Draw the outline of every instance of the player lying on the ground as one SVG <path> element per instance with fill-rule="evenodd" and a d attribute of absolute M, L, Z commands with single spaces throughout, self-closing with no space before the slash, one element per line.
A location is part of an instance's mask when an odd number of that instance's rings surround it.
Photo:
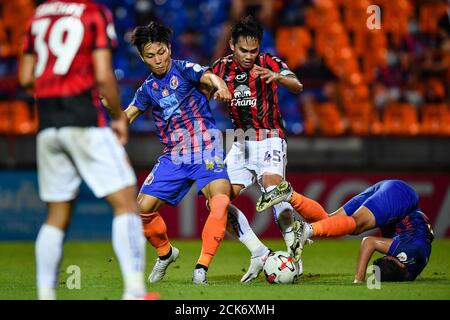
<path fill-rule="evenodd" d="M 310 224 L 306 222 L 296 221 L 294 227 L 298 249 L 301 252 L 307 239 L 315 237 L 332 237 L 352 234 L 357 235 L 361 233 L 378 227 L 382 233 L 382 237 L 368 237 L 362 242 L 359 256 L 355 282 L 364 281 L 367 264 L 374 251 L 382 252 L 385 256 L 375 261 L 381 272 L 381 281 L 410 281 L 415 279 L 425 267 L 431 254 L 431 246 L 434 236 L 429 220 L 418 206 L 418 195 L 412 187 L 403 181 L 399 180 L 385 180 L 375 184 L 350 200 L 326 219 Z"/>
<path fill-rule="evenodd" d="M 228 176 L 223 164 L 223 147 L 220 139 L 213 140 L 213 134 L 218 132 L 207 98 L 195 87 L 201 85 L 209 87 L 216 92 L 213 97 L 229 103 L 231 96 L 223 80 L 196 63 L 171 59 L 170 37 L 172 30 L 158 23 L 152 22 L 148 25 L 135 28 L 132 41 L 142 59 L 152 72 L 136 93 L 134 98 L 125 112 L 131 123 L 146 110 L 151 109 L 160 141 L 166 146 L 164 152 L 143 184 L 138 197 L 138 201 L 144 226 L 144 233 L 150 243 L 156 248 L 158 256 L 156 263 L 149 277 L 149 282 L 156 282 L 162 279 L 168 266 L 178 258 L 179 250 L 171 245 L 167 236 L 165 222 L 157 210 L 164 204 L 177 205 L 190 189 L 193 183 L 197 182 L 198 191 L 209 200 L 211 211 L 202 231 L 202 247 L 201 254 L 193 273 L 193 282 L 197 284 L 206 284 L 206 272 L 225 234 L 230 193 L 231 187 Z"/>
<path fill-rule="evenodd" d="M 232 200 L 246 188 L 257 182 L 265 193 L 263 198 L 258 203 L 258 210 L 262 211 L 272 206 L 278 197 L 284 197 L 291 192 L 290 187 L 284 180 L 287 159 L 286 152 L 285 130 L 278 104 L 277 90 L 279 86 L 283 86 L 293 93 L 301 93 L 303 86 L 294 74 L 282 60 L 267 53 L 259 53 L 264 29 L 253 17 L 249 16 L 240 20 L 232 27 L 230 43 L 232 54 L 217 60 L 213 65 L 213 72 L 225 80 L 234 97 L 227 106 L 236 132 L 242 131 L 248 140 L 238 135 L 226 159 L 227 168 L 232 186 Z M 228 230 L 237 237 L 251 251 L 251 260 L 248 272 L 242 277 L 241 282 L 250 281 L 258 276 L 270 251 L 256 236 L 251 229 L 245 216 L 237 207 L 230 205 Z M 280 228 L 289 251 L 294 239 L 292 231 L 292 207 L 279 204 L 273 207 L 275 220 Z M 301 211 L 304 205 L 314 205 L 313 200 L 305 199 L 294 191 L 290 202 L 297 211 Z M 306 210 L 316 216 L 308 217 L 308 221 L 316 221 L 327 217 L 325 212 L 322 216 L 319 210 Z"/>

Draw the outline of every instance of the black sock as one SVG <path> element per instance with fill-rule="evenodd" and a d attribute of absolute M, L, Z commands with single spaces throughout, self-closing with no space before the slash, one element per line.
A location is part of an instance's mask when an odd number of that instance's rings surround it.
<path fill-rule="evenodd" d="M 161 260 L 165 260 L 169 258 L 170 258 L 170 257 L 172 254 L 172 248 L 171 246 L 169 251 L 166 255 L 162 256 L 159 256 L 160 261 Z"/>
<path fill-rule="evenodd" d="M 207 272 L 208 271 L 208 267 L 205 266 L 200 264 L 197 264 L 195 268 L 196 269 L 203 269 Z"/>

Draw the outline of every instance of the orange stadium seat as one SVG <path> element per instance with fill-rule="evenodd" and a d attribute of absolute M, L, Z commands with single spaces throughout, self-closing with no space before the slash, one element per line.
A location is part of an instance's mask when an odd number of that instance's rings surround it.
<path fill-rule="evenodd" d="M 445 14 L 448 9 L 449 5 L 445 3 L 426 2 L 420 5 L 419 27 L 422 32 L 429 33 L 436 33 L 438 29 L 438 25 L 437 27 L 439 17 Z"/>
<path fill-rule="evenodd" d="M 0 134 L 6 134 L 10 131 L 11 117 L 11 113 L 8 101 L 0 101 Z"/>
<path fill-rule="evenodd" d="M 318 129 L 318 121 L 319 123 L 318 117 L 315 110 L 314 104 L 313 104 L 311 99 L 305 99 L 304 103 L 300 106 L 302 107 L 300 111 L 303 115 L 304 121 L 304 133 L 307 135 L 311 136 L 315 134 L 317 129 Z"/>
<path fill-rule="evenodd" d="M 344 23 L 348 31 L 353 31 L 362 29 L 361 26 L 365 26 L 366 22 L 368 16 L 366 11 L 368 6 L 370 5 L 369 1 L 365 0 L 359 1 L 347 1 L 344 6 Z"/>
<path fill-rule="evenodd" d="M 417 112 L 414 106 L 410 104 L 406 103 L 392 103 L 385 107 L 383 114 L 383 133 L 387 135 L 397 135 L 406 136 L 417 135 L 419 132 L 419 125 Z"/>
<path fill-rule="evenodd" d="M 345 130 L 345 125 L 340 113 L 336 104 L 331 102 L 325 102 L 317 105 L 316 108 L 319 121 L 319 127 L 320 133 L 326 136 L 338 136 L 343 134 Z"/>
<path fill-rule="evenodd" d="M 422 107 L 421 133 L 424 135 L 441 135 L 446 136 L 450 135 L 450 110 L 446 105 L 442 103 L 443 104 L 428 104 Z"/>
<path fill-rule="evenodd" d="M 18 100 L 18 101 L 10 101 L 10 107 L 12 110 L 12 118 L 11 133 L 13 134 L 20 135 L 33 134 L 37 132 L 38 126 L 37 112 L 36 107 L 30 108 L 27 103 Z"/>
<path fill-rule="evenodd" d="M 311 44 L 311 37 L 307 29 L 302 27 L 281 27 L 277 30 L 276 37 L 276 44 L 277 52 L 282 56 L 286 58 L 286 61 L 289 66 L 294 69 L 296 68 L 305 62 L 306 56 L 307 51 Z"/>
<path fill-rule="evenodd" d="M 372 105 L 367 101 L 358 101 L 346 107 L 346 115 L 349 123 L 349 127 L 350 133 L 361 136 L 365 136 L 369 135 L 370 131 L 371 120 L 373 112 Z"/>

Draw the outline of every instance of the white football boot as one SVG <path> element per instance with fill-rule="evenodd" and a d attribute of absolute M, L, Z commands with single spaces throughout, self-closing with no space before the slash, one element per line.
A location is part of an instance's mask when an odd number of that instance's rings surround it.
<path fill-rule="evenodd" d="M 198 269 L 194 269 L 193 274 L 192 280 L 194 284 L 198 284 L 203 285 L 207 284 L 206 275 L 206 271 L 202 268 L 196 268 Z"/>
<path fill-rule="evenodd" d="M 162 280 L 166 272 L 166 270 L 171 263 L 175 262 L 179 255 L 179 251 L 176 247 L 172 247 L 172 253 L 170 257 L 168 259 L 162 260 L 158 257 L 150 275 L 149 274 L 148 280 L 150 283 L 154 283 L 159 281 Z"/>

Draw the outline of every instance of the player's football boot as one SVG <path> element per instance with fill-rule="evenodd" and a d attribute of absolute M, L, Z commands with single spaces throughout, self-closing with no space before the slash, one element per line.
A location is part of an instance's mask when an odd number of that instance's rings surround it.
<path fill-rule="evenodd" d="M 205 270 L 202 268 L 196 268 L 195 270 L 194 268 L 192 280 L 194 284 L 200 284 L 202 285 L 207 284 L 206 275 L 206 270 Z"/>
<path fill-rule="evenodd" d="M 179 251 L 176 247 L 172 247 L 172 253 L 170 257 L 168 258 L 163 260 L 158 257 L 151 273 L 148 278 L 149 283 L 154 283 L 160 281 L 164 276 L 166 272 L 167 267 L 172 263 L 175 262 L 179 255 Z"/>
<path fill-rule="evenodd" d="M 290 183 L 283 179 L 274 189 L 268 192 L 263 193 L 257 202 L 256 207 L 257 212 L 261 212 L 273 206 L 274 205 L 287 200 L 291 196 L 293 191 Z"/>
<path fill-rule="evenodd" d="M 300 221 L 296 220 L 298 221 L 294 221 L 293 226 L 293 230 L 295 237 L 294 242 L 289 249 L 289 251 L 294 261 L 297 262 L 300 260 L 303 249 L 305 243 L 311 243 L 313 242 L 309 239 L 308 230 L 310 227 L 306 222 Z"/>
<path fill-rule="evenodd" d="M 264 266 L 264 264 L 272 250 L 268 249 L 263 255 L 254 257 L 251 257 L 250 262 L 250 264 L 247 273 L 244 274 L 241 279 L 240 282 L 244 283 L 252 281 L 252 280 L 257 278 L 262 271 Z"/>

